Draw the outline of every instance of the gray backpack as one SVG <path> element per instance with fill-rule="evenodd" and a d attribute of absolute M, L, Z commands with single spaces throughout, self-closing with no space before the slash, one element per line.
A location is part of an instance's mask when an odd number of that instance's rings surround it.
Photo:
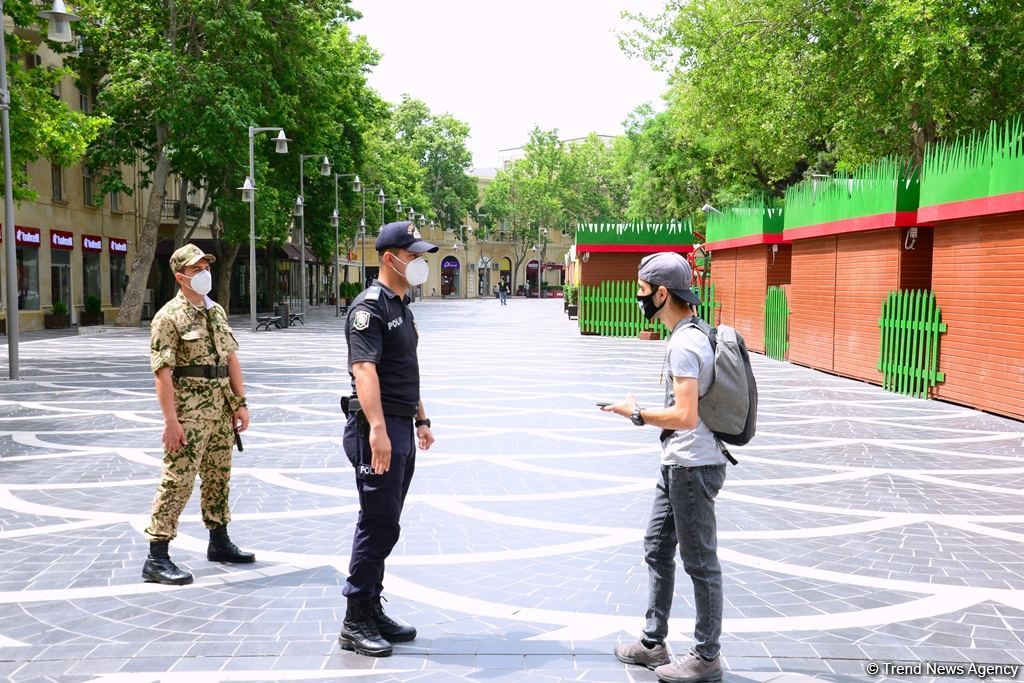
<path fill-rule="evenodd" d="M 731 326 L 721 325 L 713 329 L 703 319 L 693 317 L 693 325 L 708 335 L 714 354 L 714 374 L 711 386 L 698 400 L 699 417 L 716 437 L 725 456 L 735 465 L 736 461 L 723 444 L 745 445 L 755 436 L 758 398 L 757 388 L 745 342 L 741 334 Z"/>

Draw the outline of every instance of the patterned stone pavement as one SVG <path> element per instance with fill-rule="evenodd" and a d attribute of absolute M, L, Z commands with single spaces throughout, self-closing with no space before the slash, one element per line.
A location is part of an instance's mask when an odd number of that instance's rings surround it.
<path fill-rule="evenodd" d="M 257 564 L 238 568 L 208 563 L 195 499 L 188 506 L 172 555 L 196 574 L 196 583 L 185 588 L 143 584 L 139 575 L 147 547 L 142 532 L 159 473 L 161 420 L 148 367 L 146 333 L 136 329 L 22 344 L 23 382 L 0 382 L 0 680 L 20 681 L 456 681 L 652 681 L 653 673 L 619 664 L 609 653 L 616 640 L 636 637 L 646 602 L 646 572 L 640 543 L 657 470 L 656 433 L 598 412 L 593 403 L 635 392 L 647 404 L 658 403 L 662 343 L 579 336 L 556 302 L 512 300 L 506 309 L 489 300 L 416 303 L 426 404 L 439 442 L 422 455 L 385 587 L 391 613 L 419 626 L 421 637 L 389 659 L 371 660 L 340 651 L 335 638 L 343 612 L 341 593 L 356 508 L 352 474 L 342 453 L 337 402 L 348 383 L 342 326 L 330 310 L 310 312 L 308 326 L 250 335 L 244 320 L 236 321 L 254 421 L 234 466 L 232 537 L 259 555 Z M 929 663 L 1012 665 L 1024 664 L 1024 429 L 1020 423 L 950 405 L 906 399 L 871 386 L 755 356 L 762 398 L 758 438 L 741 450 L 718 502 L 726 600 L 723 650 L 727 681 L 945 680 Z M 685 653 L 692 628 L 692 595 L 681 571 L 670 646 Z M 1017 675 L 1007 667 L 986 680 L 1010 680 Z"/>

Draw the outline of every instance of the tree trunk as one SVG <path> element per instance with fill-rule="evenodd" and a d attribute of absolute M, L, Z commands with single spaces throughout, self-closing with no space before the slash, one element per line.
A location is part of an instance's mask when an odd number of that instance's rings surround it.
<path fill-rule="evenodd" d="M 122 327 L 138 326 L 140 322 L 144 296 L 157 245 L 163 202 L 166 195 L 166 185 L 170 170 L 170 164 L 162 142 L 165 138 L 165 132 L 161 130 L 158 134 L 160 146 L 153 174 L 151 189 L 145 219 L 120 310 L 115 325 Z"/>
<path fill-rule="evenodd" d="M 241 244 L 235 244 L 225 243 L 220 251 L 222 252 L 218 257 L 218 264 L 219 268 L 218 272 L 216 293 L 217 295 L 216 301 L 227 311 L 229 310 L 231 297 L 231 276 L 233 271 L 233 267 L 240 249 Z"/>
<path fill-rule="evenodd" d="M 178 212 L 178 217 L 174 237 L 174 250 L 183 246 L 188 231 L 187 218 L 187 181 L 183 176 L 179 178 L 178 198 L 177 202 Z"/>

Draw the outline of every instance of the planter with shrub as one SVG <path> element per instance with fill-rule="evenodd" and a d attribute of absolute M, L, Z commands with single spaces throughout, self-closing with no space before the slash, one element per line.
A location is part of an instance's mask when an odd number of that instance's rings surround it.
<path fill-rule="evenodd" d="M 70 317 L 67 306 L 60 300 L 54 302 L 51 313 L 44 314 L 44 329 L 62 329 L 70 327 Z"/>
<path fill-rule="evenodd" d="M 91 294 L 86 296 L 84 300 L 83 311 L 80 318 L 80 326 L 102 325 L 104 322 L 101 300 L 98 296 Z"/>

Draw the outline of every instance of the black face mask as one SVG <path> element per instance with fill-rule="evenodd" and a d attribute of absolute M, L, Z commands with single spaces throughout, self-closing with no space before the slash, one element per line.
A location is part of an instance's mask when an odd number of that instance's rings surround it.
<path fill-rule="evenodd" d="M 639 295 L 636 297 L 643 315 L 649 322 L 653 320 L 657 313 L 664 307 L 667 302 L 667 298 L 661 305 L 655 305 L 654 300 L 654 290 L 650 293 L 645 295 Z"/>

